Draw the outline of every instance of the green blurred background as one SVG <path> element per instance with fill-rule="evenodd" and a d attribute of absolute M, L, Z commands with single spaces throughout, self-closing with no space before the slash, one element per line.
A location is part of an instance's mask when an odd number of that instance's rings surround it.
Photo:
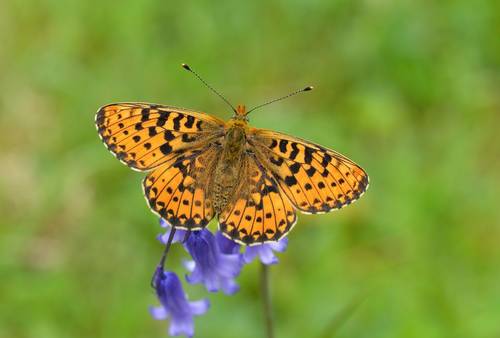
<path fill-rule="evenodd" d="M 168 2 L 164 1 L 4 1 L 0 1 L 0 328 L 1 338 L 116 337 L 165 337 L 167 323 L 151 320 L 146 307 L 157 302 L 148 282 L 163 249 L 154 238 L 160 231 L 157 220 L 144 203 L 140 186 L 142 176 L 117 162 L 101 144 L 94 127 L 94 114 L 103 104 L 119 101 L 145 101 L 195 108 L 229 119 L 228 107 L 179 66 L 186 61 L 232 101 L 252 106 L 312 83 L 316 90 L 252 113 L 251 124 L 306 138 L 342 152 L 363 166 L 371 176 L 371 187 L 361 200 L 342 211 L 320 216 L 301 215 L 297 227 L 291 232 L 289 249 L 271 270 L 277 337 L 500 337 L 500 215 L 499 211 L 500 159 L 500 5 L 498 1 L 321 0 Z M 197 337 L 263 337 L 258 264 L 247 266 L 238 279 L 242 290 L 232 297 L 210 293 L 212 307 L 207 314 L 196 319 Z M 178 272 L 185 253 L 177 246 L 168 264 Z M 200 285 L 186 287 L 193 300 L 208 295 Z"/>

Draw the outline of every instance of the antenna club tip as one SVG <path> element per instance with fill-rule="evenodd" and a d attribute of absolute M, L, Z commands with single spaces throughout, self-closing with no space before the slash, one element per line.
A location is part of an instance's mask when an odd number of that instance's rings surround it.
<path fill-rule="evenodd" d="M 190 66 L 184 63 L 182 63 L 181 66 L 185 69 L 189 71 L 191 71 L 191 68 L 189 67 Z"/>
<path fill-rule="evenodd" d="M 302 90 L 305 91 L 310 91 L 314 89 L 314 87 L 312 86 L 307 86 L 307 87 Z"/>

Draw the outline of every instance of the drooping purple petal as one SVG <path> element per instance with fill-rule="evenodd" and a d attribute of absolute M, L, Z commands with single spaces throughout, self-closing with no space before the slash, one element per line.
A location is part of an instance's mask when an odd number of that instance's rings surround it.
<path fill-rule="evenodd" d="M 194 329 L 193 316 L 203 314 L 209 309 L 209 303 L 206 299 L 198 301 L 189 302 L 182 288 L 181 282 L 175 273 L 167 271 L 166 273 L 160 265 L 155 272 L 154 285 L 156 293 L 161 305 L 160 307 L 151 307 L 150 312 L 154 319 L 161 320 L 170 318 L 169 334 L 172 336 L 184 335 L 191 338 L 194 334 Z"/>
<path fill-rule="evenodd" d="M 227 254 L 234 254 L 239 253 L 240 249 L 240 245 L 233 241 L 227 238 L 219 231 L 218 230 L 215 234 L 215 238 L 218 245 L 222 253 Z"/>
<path fill-rule="evenodd" d="M 248 246 L 243 254 L 243 259 L 246 264 L 252 262 L 257 255 L 263 264 L 269 265 L 278 263 L 278 259 L 273 251 L 282 252 L 286 250 L 288 243 L 288 238 L 284 238 L 277 242 L 265 243 L 257 245 L 252 246 Z"/>
<path fill-rule="evenodd" d="M 194 315 L 201 315 L 205 313 L 208 309 L 209 308 L 209 304 L 208 300 L 198 300 L 200 301 L 196 301 L 190 302 L 191 313 Z"/>
<path fill-rule="evenodd" d="M 209 231 L 204 229 L 192 232 L 184 246 L 194 260 L 183 264 L 191 274 L 186 276 L 186 280 L 192 284 L 199 283 L 203 283 L 208 291 L 213 292 L 220 290 L 227 294 L 234 294 L 239 288 L 234 280 L 240 272 L 243 264 L 240 253 L 223 253 L 214 235 Z M 231 252 L 235 248 L 230 248 Z"/>
<path fill-rule="evenodd" d="M 162 306 L 157 306 L 159 307 L 150 307 L 150 312 L 153 318 L 157 320 L 163 320 L 168 318 L 168 313 L 166 309 Z"/>
<path fill-rule="evenodd" d="M 288 237 L 286 237 L 276 242 L 270 242 L 266 244 L 274 251 L 279 252 L 283 252 L 287 249 L 288 243 Z"/>

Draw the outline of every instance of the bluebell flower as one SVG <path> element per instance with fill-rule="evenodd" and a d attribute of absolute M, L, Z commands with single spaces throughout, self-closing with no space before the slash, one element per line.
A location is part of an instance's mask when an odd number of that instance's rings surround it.
<path fill-rule="evenodd" d="M 258 245 L 248 246 L 243 254 L 243 261 L 247 264 L 254 260 L 257 255 L 263 264 L 269 265 L 278 263 L 278 258 L 274 255 L 273 251 L 282 252 L 286 250 L 288 243 L 288 238 L 284 238 L 280 240 L 281 241 L 260 244 Z"/>
<path fill-rule="evenodd" d="M 163 228 L 167 229 L 165 233 L 158 236 L 157 239 L 161 241 L 164 245 L 166 243 L 169 237 L 171 229 L 172 229 L 169 223 L 162 218 L 160 218 L 160 224 Z M 176 229 L 172 242 L 172 243 L 183 242 L 185 238 L 187 231 L 185 230 Z"/>
<path fill-rule="evenodd" d="M 240 249 L 240 245 L 232 240 L 231 240 L 226 237 L 219 231 L 217 231 L 215 235 L 215 238 L 218 245 L 222 253 L 227 254 L 235 254 L 239 253 Z"/>
<path fill-rule="evenodd" d="M 200 283 L 204 284 L 207 290 L 211 292 L 215 292 L 221 290 L 226 294 L 233 294 L 239 290 L 239 287 L 234 280 L 239 274 L 243 265 L 243 262 L 240 254 L 232 248 L 230 244 L 223 242 L 219 236 L 215 236 L 208 230 L 205 229 L 192 232 L 184 244 L 184 246 L 194 260 L 185 262 L 185 266 L 191 274 L 186 275 L 186 279 L 190 284 Z M 219 246 L 219 243 L 223 244 L 224 250 Z"/>
<path fill-rule="evenodd" d="M 179 279 L 175 273 L 169 271 L 165 272 L 162 267 L 159 266 L 156 271 L 154 281 L 154 285 L 157 296 L 161 304 L 159 307 L 151 307 L 150 312 L 154 319 L 161 320 L 170 318 L 169 335 L 173 336 L 184 335 L 191 338 L 194 334 L 194 329 L 193 316 L 203 314 L 209 309 L 209 301 L 206 299 L 192 302 L 188 301 Z"/>

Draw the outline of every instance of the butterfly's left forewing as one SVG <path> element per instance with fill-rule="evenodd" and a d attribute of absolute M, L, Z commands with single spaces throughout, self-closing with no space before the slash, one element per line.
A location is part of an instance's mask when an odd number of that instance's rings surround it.
<path fill-rule="evenodd" d="M 113 103 L 100 108 L 96 115 L 96 124 L 99 135 L 108 149 L 122 162 L 133 169 L 140 171 L 150 170 L 160 166 L 176 157 L 181 152 L 196 148 L 211 142 L 223 133 L 224 122 L 209 115 L 185 109 L 146 103 Z"/>

